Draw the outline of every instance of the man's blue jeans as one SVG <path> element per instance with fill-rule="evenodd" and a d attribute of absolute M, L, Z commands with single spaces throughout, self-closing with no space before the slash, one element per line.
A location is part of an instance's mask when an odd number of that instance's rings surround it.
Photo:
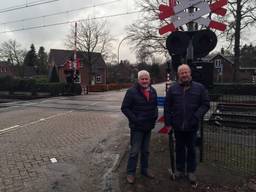
<path fill-rule="evenodd" d="M 197 164 L 196 157 L 196 144 L 197 132 L 195 131 L 187 132 L 179 131 L 175 131 L 176 147 L 176 167 L 177 171 L 186 173 L 185 172 L 187 167 L 187 173 L 194 173 L 196 169 Z"/>
<path fill-rule="evenodd" d="M 131 134 L 130 143 L 131 147 L 130 149 L 128 162 L 127 167 L 127 174 L 130 175 L 135 175 L 136 171 L 137 164 L 138 160 L 139 153 L 140 153 L 141 173 L 143 174 L 147 174 L 148 164 L 149 150 L 149 146 L 151 134 L 151 131 L 147 132 L 144 132 L 131 130 Z"/>

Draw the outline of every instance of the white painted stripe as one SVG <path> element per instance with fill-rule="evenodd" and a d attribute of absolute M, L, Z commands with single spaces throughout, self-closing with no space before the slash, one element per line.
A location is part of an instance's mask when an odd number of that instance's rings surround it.
<path fill-rule="evenodd" d="M 28 106 L 33 105 L 38 103 L 31 102 L 27 102 L 27 103 L 22 104 L 22 106 Z"/>
<path fill-rule="evenodd" d="M 12 108 L 16 108 L 20 106 L 11 106 L 5 105 L 4 107 L 0 109 L 0 111 L 4 111 L 8 110 Z"/>
<path fill-rule="evenodd" d="M 0 130 L 0 132 L 4 132 L 7 131 L 14 129 L 18 127 L 20 127 L 20 125 L 16 125 L 6 128 Z"/>
<path fill-rule="evenodd" d="M 68 112 L 60 113 L 44 118 L 42 118 L 36 121 L 33 121 L 23 125 L 16 125 L 6 128 L 0 130 L 0 134 L 6 132 L 13 130 L 19 127 L 24 127 L 35 124 L 40 122 L 45 121 L 49 119 L 53 119 L 52 118 L 60 116 L 73 112 L 74 111 L 66 111 Z"/>
<path fill-rule="evenodd" d="M 59 113 L 45 118 L 45 120 L 51 119 L 55 117 L 61 116 L 66 114 L 74 112 L 71 110 L 63 113 Z"/>
<path fill-rule="evenodd" d="M 95 105 L 99 103 L 100 102 L 95 102 L 91 104 L 89 105 Z"/>

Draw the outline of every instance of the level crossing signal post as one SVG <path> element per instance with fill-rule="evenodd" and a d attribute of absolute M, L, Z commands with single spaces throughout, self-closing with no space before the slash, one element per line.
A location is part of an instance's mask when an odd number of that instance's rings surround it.
<path fill-rule="evenodd" d="M 197 61 L 209 54 L 215 47 L 217 43 L 217 38 L 214 32 L 210 30 L 210 28 L 216 30 L 225 31 L 227 24 L 211 19 L 208 15 L 214 14 L 225 17 L 227 10 L 224 6 L 228 4 L 228 0 L 217 0 L 208 2 L 203 0 L 169 0 L 169 4 L 160 4 L 159 9 L 160 12 L 159 17 L 160 20 L 164 20 L 169 19 L 170 21 L 159 29 L 160 36 L 169 33 L 170 33 L 166 40 L 166 46 L 172 59 L 172 67 L 176 73 L 177 72 L 177 68 L 183 61 L 190 65 L 192 72 L 192 76 L 193 80 L 198 81 L 208 87 L 212 84 L 213 67 L 213 63 Z M 174 138 L 172 132 L 169 132 L 169 142 L 171 166 L 170 173 L 173 178 L 174 176 L 175 165 L 174 148 Z M 170 84 L 170 62 L 167 62 L 166 77 L 166 92 Z M 202 162 L 203 147 L 202 143 L 203 137 L 203 129 L 201 129 L 199 141 L 200 153 L 200 159 Z M 195 29 L 200 25 L 206 29 L 200 30 Z M 181 30 L 185 24 L 187 27 L 188 31 Z M 158 121 L 165 122 L 162 115 Z"/>
<path fill-rule="evenodd" d="M 172 66 L 175 72 L 177 68 L 182 62 L 189 64 L 192 70 L 192 76 L 194 80 L 202 83 L 208 88 L 213 82 L 209 82 L 211 78 L 203 77 L 205 76 L 209 76 L 209 73 L 205 75 L 204 71 L 210 71 L 212 63 L 206 62 L 198 62 L 202 58 L 209 54 L 215 47 L 217 43 L 217 38 L 214 32 L 209 28 L 222 31 L 226 30 L 226 24 L 215 20 L 211 20 L 207 15 L 214 14 L 221 16 L 225 16 L 227 10 L 223 7 L 228 4 L 228 0 L 217 0 L 211 3 L 203 0 L 169 0 L 169 4 L 160 4 L 159 9 L 160 13 L 158 18 L 161 20 L 171 19 L 166 25 L 160 27 L 159 32 L 162 35 L 170 32 L 166 40 L 166 46 L 172 59 Z M 197 30 L 195 26 L 201 26 L 205 28 L 204 30 Z M 182 31 L 179 29 L 183 29 L 183 26 L 187 26 L 187 31 Z M 199 63 L 203 70 L 198 70 Z M 197 73 L 197 75 L 193 75 L 193 73 Z M 203 73 L 199 76 L 198 73 Z M 200 77 L 199 79 L 196 77 Z"/>

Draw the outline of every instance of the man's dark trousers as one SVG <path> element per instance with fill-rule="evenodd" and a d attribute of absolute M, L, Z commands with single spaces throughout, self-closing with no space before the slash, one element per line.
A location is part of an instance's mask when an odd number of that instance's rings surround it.
<path fill-rule="evenodd" d="M 141 131 L 137 131 L 131 130 L 131 138 L 130 143 L 131 147 L 130 149 L 128 162 L 127 169 L 127 174 L 130 175 L 135 175 L 136 171 L 137 164 L 138 160 L 139 153 L 140 153 L 141 169 L 141 173 L 143 174 L 147 174 L 148 165 L 149 149 L 149 144 L 151 135 L 151 131 L 145 132 Z"/>
<path fill-rule="evenodd" d="M 185 173 L 187 167 L 187 173 L 194 173 L 196 169 L 197 164 L 196 155 L 196 146 L 197 132 L 195 131 L 175 131 L 174 134 L 175 134 L 176 146 L 176 167 L 177 171 Z"/>

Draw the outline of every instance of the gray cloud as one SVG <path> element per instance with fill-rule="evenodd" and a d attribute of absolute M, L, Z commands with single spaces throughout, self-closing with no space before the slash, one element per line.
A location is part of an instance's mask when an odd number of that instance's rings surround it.
<path fill-rule="evenodd" d="M 16 30 L 24 28 L 47 25 L 64 22 L 72 21 L 80 19 L 85 19 L 89 15 L 93 17 L 103 17 L 109 15 L 124 13 L 135 10 L 134 0 L 61 0 L 54 2 L 12 11 L 10 12 L 0 13 L 0 43 L 9 39 L 14 39 L 24 47 L 22 48 L 29 49 L 32 42 L 38 50 L 39 46 L 44 46 L 48 50 L 51 48 L 65 49 L 64 42 L 66 36 L 70 30 L 71 24 L 67 24 L 48 27 L 44 27 L 28 30 L 23 30 L 4 33 L 3 32 L 11 30 Z M 134 19 L 138 15 L 135 14 L 131 15 L 126 15 L 117 17 L 105 18 L 109 24 L 110 33 L 117 39 L 113 49 L 117 51 L 117 47 L 122 38 L 126 36 L 125 27 L 127 24 L 131 24 Z M 23 5 L 26 3 L 38 2 L 38 0 L 9 0 L 1 3 L 1 10 L 12 6 Z M 120 59 L 128 59 L 134 61 L 134 56 L 127 46 L 125 41 L 120 49 Z M 43 18 L 39 18 L 32 20 L 28 18 L 33 18 L 65 11 L 83 8 L 90 7 L 76 12 L 67 12 L 63 14 Z M 10 21 L 16 21 L 22 19 L 27 20 L 20 22 L 10 23 Z M 96 5 L 111 2 L 113 3 L 99 6 Z M 1 24 L 7 21 L 7 24 Z M 48 0 L 40 0 L 43 2 Z"/>

